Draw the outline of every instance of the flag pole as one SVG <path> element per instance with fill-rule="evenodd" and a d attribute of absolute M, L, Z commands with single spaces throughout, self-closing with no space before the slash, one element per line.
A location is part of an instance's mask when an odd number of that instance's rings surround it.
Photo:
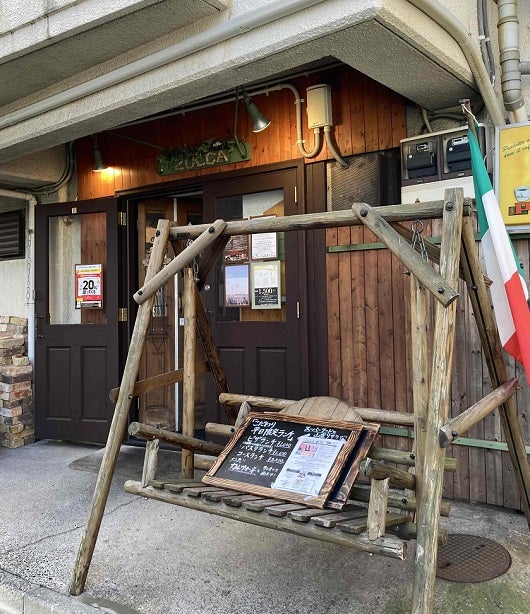
<path fill-rule="evenodd" d="M 462 108 L 462 112 L 465 114 L 468 126 L 472 133 L 478 141 L 478 137 L 476 129 L 477 122 L 476 118 L 472 112 L 471 108 L 470 99 L 462 99 L 458 102 L 460 102 Z"/>

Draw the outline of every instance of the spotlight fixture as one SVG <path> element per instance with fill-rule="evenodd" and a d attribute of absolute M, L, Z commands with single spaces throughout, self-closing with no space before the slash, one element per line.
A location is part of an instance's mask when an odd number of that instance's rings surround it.
<path fill-rule="evenodd" d="M 249 114 L 253 121 L 253 132 L 256 133 L 260 132 L 267 128 L 270 124 L 271 120 L 263 116 L 255 104 L 251 100 L 251 99 L 245 90 L 241 88 L 241 92 Z"/>
<path fill-rule="evenodd" d="M 93 135 L 94 157 L 94 161 L 93 172 L 100 172 L 109 168 L 105 164 L 103 160 L 102 154 L 99 148 L 97 139 L 97 135 Z"/>

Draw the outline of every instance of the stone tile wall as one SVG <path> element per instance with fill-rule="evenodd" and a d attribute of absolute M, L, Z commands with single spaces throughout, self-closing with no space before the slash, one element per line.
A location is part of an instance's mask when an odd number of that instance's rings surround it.
<path fill-rule="evenodd" d="M 32 379 L 33 369 L 27 356 L 27 319 L 9 316 L 0 316 L 0 446 L 15 448 L 34 442 L 34 417 Z"/>

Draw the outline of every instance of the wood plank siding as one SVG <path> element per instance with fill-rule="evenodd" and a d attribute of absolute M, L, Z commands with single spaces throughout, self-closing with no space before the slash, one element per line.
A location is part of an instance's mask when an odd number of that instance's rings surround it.
<path fill-rule="evenodd" d="M 94 162 L 92 136 L 75 141 L 78 170 L 78 198 L 83 199 L 111 196 L 122 190 L 172 182 L 182 179 L 220 173 L 301 158 L 296 142 L 296 119 L 294 97 L 290 90 L 283 89 L 252 98 L 264 116 L 271 118 L 271 126 L 259 134 L 252 133 L 252 122 L 242 101 L 238 106 L 237 137 L 251 144 L 252 156 L 250 161 L 164 176 L 157 175 L 157 157 L 162 151 L 144 144 L 120 138 L 119 134 L 150 144 L 169 149 L 186 145 L 192 148 L 213 137 L 228 138 L 233 136 L 234 102 L 164 118 L 98 134 L 98 143 L 105 162 L 110 168 L 108 172 L 94 173 L 92 167 Z M 406 136 L 405 103 L 403 98 L 353 69 L 342 68 L 321 73 L 317 72 L 288 81 L 296 86 L 304 100 L 307 87 L 323 82 L 332 85 L 334 138 L 341 155 L 346 156 L 399 146 L 399 141 Z M 307 128 L 305 107 L 303 103 L 302 121 L 306 150 L 313 149 L 314 135 Z M 315 159 L 306 160 L 307 164 L 333 158 L 325 142 L 320 153 Z"/>
<path fill-rule="evenodd" d="M 326 252 L 329 394 L 354 405 L 409 412 L 412 407 L 410 348 L 410 280 L 397 260 L 388 250 L 366 247 L 376 242 L 370 230 L 357 227 L 326 230 Z M 239 106 L 237 136 L 251 144 L 252 159 L 245 162 L 165 176 L 157 175 L 157 157 L 160 151 L 147 145 L 122 139 L 111 131 L 97 135 L 105 163 L 113 170 L 103 173 L 92 173 L 93 147 L 91 136 L 76 142 L 79 200 L 113 195 L 121 191 L 232 171 L 301 158 L 297 147 L 294 97 L 288 89 L 257 96 L 253 100 L 272 123 L 264 132 L 253 134 L 251 121 L 242 102 Z M 305 98 L 306 87 L 324 82 L 332 85 L 334 137 L 337 147 L 343 157 L 397 148 L 406 134 L 405 102 L 402 97 L 350 68 L 338 68 L 290 80 Z M 520 509 L 519 497 L 508 453 L 482 447 L 452 445 L 446 452 L 458 459 L 457 473 L 445 473 L 444 496 L 483 502 Z M 234 102 L 207 109 L 174 115 L 120 129 L 113 132 L 169 149 L 185 145 L 195 146 L 212 137 L 226 138 L 233 136 Z M 490 392 L 491 386 L 470 304 L 461 282 L 463 298 L 459 299 L 452 397 L 452 416 L 456 415 Z M 526 443 L 530 443 L 529 392 L 523 370 L 508 358 L 509 377 L 520 377 L 517 400 Z M 466 438 L 499 442 L 503 440 L 498 409 L 467 433 Z M 412 438 L 386 434 L 379 438 L 377 445 L 412 450 Z M 518 240 L 515 245 L 525 271 L 530 270 L 528 240 Z M 325 144 L 317 158 L 305 161 L 306 166 L 333 158 Z M 314 136 L 306 127 L 305 110 L 302 121 L 307 150 L 312 149 Z M 328 248 L 339 245 L 363 245 L 367 248 L 331 253 Z M 430 319 L 433 331 L 434 306 L 431 306 Z M 310 208 L 323 211 L 327 205 L 316 206 Z M 326 197 L 323 189 L 318 191 L 321 200 Z M 430 225 L 426 224 L 426 234 L 430 234 Z"/>

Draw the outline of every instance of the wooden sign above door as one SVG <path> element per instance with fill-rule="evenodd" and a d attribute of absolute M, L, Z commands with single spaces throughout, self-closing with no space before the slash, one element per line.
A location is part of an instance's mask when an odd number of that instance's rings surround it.
<path fill-rule="evenodd" d="M 251 145 L 247 142 L 232 138 L 226 139 L 213 138 L 203 141 L 200 145 L 193 147 L 183 146 L 164 151 L 158 158 L 158 166 L 157 171 L 159 175 L 166 175 L 235 163 L 251 159 Z"/>

